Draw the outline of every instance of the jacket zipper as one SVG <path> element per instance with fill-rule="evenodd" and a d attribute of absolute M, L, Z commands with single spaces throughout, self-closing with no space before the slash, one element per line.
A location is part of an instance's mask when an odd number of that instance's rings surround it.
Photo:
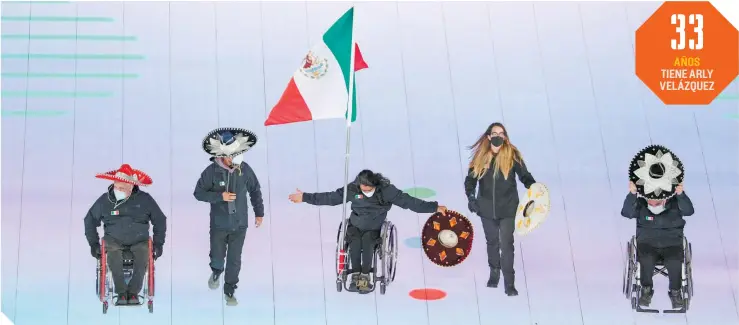
<path fill-rule="evenodd" d="M 229 216 L 229 225 L 232 227 L 230 228 L 235 228 L 233 222 L 233 217 L 230 212 L 230 210 L 227 202 L 227 212 Z M 233 193 L 231 192 L 230 191 L 230 177 L 231 173 L 228 171 L 226 171 L 227 175 L 226 190 L 226 192 Z M 235 201 L 233 201 L 234 207 L 235 205 Z"/>
<path fill-rule="evenodd" d="M 496 210 L 496 205 L 495 201 L 496 195 L 496 173 L 494 172 L 492 176 L 493 176 L 493 208 L 494 216 L 493 214 L 494 219 L 497 219 Z"/>

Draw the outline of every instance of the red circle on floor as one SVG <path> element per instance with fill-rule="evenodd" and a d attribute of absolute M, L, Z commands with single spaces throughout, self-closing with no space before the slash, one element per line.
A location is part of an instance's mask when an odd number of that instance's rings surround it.
<path fill-rule="evenodd" d="M 422 300 L 439 300 L 444 298 L 448 295 L 444 291 L 436 289 L 414 289 L 409 292 L 409 296 L 415 299 Z"/>

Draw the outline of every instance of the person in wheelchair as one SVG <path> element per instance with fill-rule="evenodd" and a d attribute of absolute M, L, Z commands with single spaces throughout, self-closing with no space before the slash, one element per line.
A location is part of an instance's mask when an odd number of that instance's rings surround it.
<path fill-rule="evenodd" d="M 115 305 L 136 305 L 140 304 L 138 295 L 141 290 L 148 265 L 149 255 L 149 224 L 153 225 L 153 255 L 155 259 L 161 257 L 166 233 L 166 217 L 154 199 L 149 193 L 142 191 L 139 187 L 152 185 L 152 179 L 142 171 L 133 169 L 127 164 L 123 164 L 118 170 L 96 175 L 96 178 L 112 180 L 113 184 L 94 202 L 84 219 L 85 235 L 91 249 L 91 255 L 99 260 L 101 256 L 100 239 L 97 230 L 102 221 L 104 232 L 104 241 L 108 267 L 111 272 L 117 297 Z M 133 256 L 133 273 L 128 284 L 124 276 L 124 251 L 129 251 Z"/>
<path fill-rule="evenodd" d="M 637 220 L 636 239 L 637 245 L 636 249 L 638 261 L 640 265 L 641 294 L 638 304 L 646 307 L 650 305 L 654 293 L 652 280 L 657 262 L 661 260 L 667 270 L 669 282 L 669 289 L 668 293 L 673 309 L 682 308 L 684 303 L 681 292 L 682 280 L 682 266 L 684 258 L 683 235 L 683 229 L 686 223 L 683 217 L 692 215 L 694 211 L 693 204 L 683 189 L 683 184 L 675 186 L 675 195 L 665 200 L 649 200 L 637 196 L 637 187 L 633 182 L 629 182 L 629 192 L 624 201 L 621 215 L 627 218 Z"/>
<path fill-rule="evenodd" d="M 370 274 L 374 257 L 374 252 L 380 238 L 382 226 L 387 218 L 387 214 L 393 205 L 419 213 L 446 213 L 446 207 L 440 205 L 434 201 L 430 202 L 415 198 L 403 192 L 396 187 L 386 178 L 381 175 L 370 170 L 362 170 L 354 181 L 347 186 L 347 202 L 351 202 L 351 213 L 346 232 L 346 239 L 349 245 L 350 261 L 352 268 L 349 272 L 351 281 L 349 287 L 351 291 L 358 291 L 363 294 L 371 291 Z M 289 199 L 295 203 L 303 202 L 318 206 L 334 206 L 342 204 L 344 188 L 342 187 L 334 191 L 319 193 L 304 193 L 298 189 L 294 194 L 289 195 Z"/>

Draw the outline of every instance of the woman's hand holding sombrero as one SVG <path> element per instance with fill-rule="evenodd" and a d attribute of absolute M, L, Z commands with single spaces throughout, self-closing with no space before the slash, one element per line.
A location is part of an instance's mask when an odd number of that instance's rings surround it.
<path fill-rule="evenodd" d="M 630 181 L 629 184 L 629 189 L 630 193 L 636 195 L 637 193 L 637 188 L 634 182 Z"/>
<path fill-rule="evenodd" d="M 441 214 L 446 215 L 447 208 L 445 206 L 439 205 L 436 211 Z"/>

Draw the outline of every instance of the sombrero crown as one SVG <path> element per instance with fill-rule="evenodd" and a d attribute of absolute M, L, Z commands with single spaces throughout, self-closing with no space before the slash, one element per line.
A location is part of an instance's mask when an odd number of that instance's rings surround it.
<path fill-rule="evenodd" d="M 120 182 L 128 183 L 139 186 L 148 186 L 152 184 L 152 178 L 148 175 L 142 171 L 134 169 L 128 164 L 123 164 L 119 169 L 110 171 L 105 173 L 100 173 L 95 176 L 97 178 Z"/>
<path fill-rule="evenodd" d="M 679 158 L 666 147 L 659 145 L 651 145 L 641 150 L 632 160 L 629 169 L 629 179 L 636 185 L 638 194 L 643 197 L 653 200 L 661 200 L 670 198 L 675 194 L 675 190 L 678 184 L 682 183 L 684 178 L 684 168 Z"/>
<path fill-rule="evenodd" d="M 208 133 L 208 134 L 204 139 L 202 145 L 204 151 L 209 154 L 215 157 L 233 157 L 241 154 L 247 151 L 256 144 L 257 138 L 255 134 L 245 129 L 237 128 L 218 128 Z"/>

